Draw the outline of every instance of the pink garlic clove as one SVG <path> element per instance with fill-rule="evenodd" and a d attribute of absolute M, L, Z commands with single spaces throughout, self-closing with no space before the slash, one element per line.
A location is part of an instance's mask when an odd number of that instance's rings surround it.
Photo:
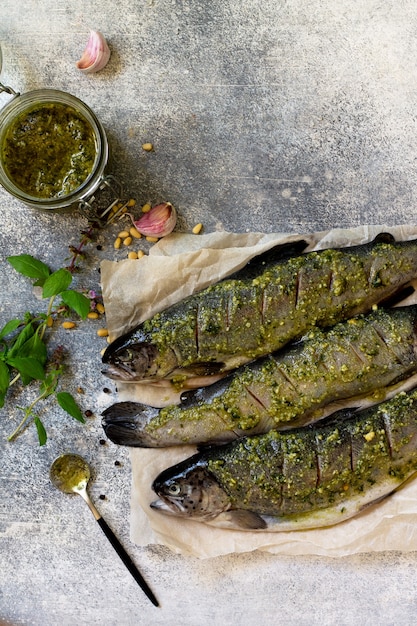
<path fill-rule="evenodd" d="M 110 57 L 110 50 L 104 37 L 101 32 L 92 30 L 86 47 L 80 59 L 76 63 L 76 67 L 85 74 L 97 72 L 105 67 Z"/>
<path fill-rule="evenodd" d="M 135 227 L 142 235 L 160 238 L 169 234 L 174 230 L 177 219 L 177 214 L 175 209 L 172 204 L 168 202 L 164 202 L 155 206 L 148 212 L 142 215 L 140 219 L 136 221 L 132 220 Z"/>

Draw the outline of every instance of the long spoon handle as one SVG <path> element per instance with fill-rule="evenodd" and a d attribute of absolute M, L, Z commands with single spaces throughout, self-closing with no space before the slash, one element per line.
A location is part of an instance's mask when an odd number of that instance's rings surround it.
<path fill-rule="evenodd" d="M 153 604 L 157 607 L 159 606 L 157 599 L 139 571 L 138 570 L 130 557 L 126 552 L 124 548 L 113 532 L 104 519 L 100 516 L 97 521 L 104 533 L 119 556 L 135 580 Z"/>
<path fill-rule="evenodd" d="M 119 556 L 133 577 L 152 603 L 157 607 L 160 606 L 152 591 L 123 547 L 112 530 L 101 516 L 101 515 L 92 502 L 86 490 L 86 484 L 85 484 L 73 489 L 73 491 L 79 494 L 87 504 L 104 533 Z"/>

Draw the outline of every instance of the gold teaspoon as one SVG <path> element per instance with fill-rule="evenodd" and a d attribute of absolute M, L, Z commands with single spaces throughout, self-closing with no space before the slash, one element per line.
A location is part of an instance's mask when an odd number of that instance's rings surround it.
<path fill-rule="evenodd" d="M 80 495 L 88 505 L 96 520 L 113 547 L 133 577 L 147 596 L 155 606 L 160 606 L 152 591 L 115 535 L 92 503 L 87 493 L 87 485 L 90 478 L 90 467 L 83 457 L 76 454 L 64 454 L 55 459 L 50 468 L 50 479 L 55 487 L 65 493 L 74 493 Z"/>

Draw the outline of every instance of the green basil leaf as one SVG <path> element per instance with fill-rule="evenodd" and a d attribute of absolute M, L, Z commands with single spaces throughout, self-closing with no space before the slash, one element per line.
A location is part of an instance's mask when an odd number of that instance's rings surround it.
<path fill-rule="evenodd" d="M 39 417 L 35 416 L 34 418 L 34 422 L 37 430 L 38 435 L 39 445 L 41 446 L 45 445 L 45 444 L 47 440 L 47 434 L 44 426 Z"/>
<path fill-rule="evenodd" d="M 64 303 L 72 309 L 83 319 L 85 319 L 90 310 L 90 299 L 84 295 L 78 292 L 71 290 L 66 290 L 68 291 L 63 291 L 60 295 Z"/>
<path fill-rule="evenodd" d="M 4 405 L 5 396 L 9 387 L 10 379 L 10 374 L 9 367 L 2 361 L 0 361 L 0 408 Z"/>
<path fill-rule="evenodd" d="M 67 413 L 80 422 L 85 423 L 85 420 L 78 406 L 73 397 L 70 393 L 66 392 L 57 392 L 56 396 L 58 403 Z"/>
<path fill-rule="evenodd" d="M 7 336 L 9 334 L 15 330 L 22 324 L 21 320 L 15 319 L 13 319 L 8 321 L 0 331 L 0 339 Z"/>
<path fill-rule="evenodd" d="M 14 340 L 12 346 L 9 351 L 8 356 L 13 357 L 18 354 L 21 348 L 33 335 L 34 331 L 32 323 L 28 323 L 17 336 Z"/>
<path fill-rule="evenodd" d="M 8 262 L 13 266 L 13 268 L 21 274 L 28 277 L 40 280 L 45 280 L 50 274 L 50 270 L 47 265 L 28 254 L 22 254 L 20 255 L 7 257 Z"/>
<path fill-rule="evenodd" d="M 47 350 L 46 346 L 37 333 L 35 333 L 20 347 L 19 352 L 19 356 L 24 357 L 32 357 L 44 365 L 47 359 Z"/>
<path fill-rule="evenodd" d="M 48 276 L 44 283 L 43 288 L 43 298 L 49 298 L 59 294 L 64 291 L 68 288 L 72 281 L 72 274 L 68 270 L 61 268 Z"/>
<path fill-rule="evenodd" d="M 11 358 L 7 357 L 7 364 L 14 368 L 18 370 L 22 377 L 22 381 L 25 385 L 26 378 L 41 380 L 45 379 L 45 374 L 43 366 L 39 361 L 32 357 L 19 357 Z"/>

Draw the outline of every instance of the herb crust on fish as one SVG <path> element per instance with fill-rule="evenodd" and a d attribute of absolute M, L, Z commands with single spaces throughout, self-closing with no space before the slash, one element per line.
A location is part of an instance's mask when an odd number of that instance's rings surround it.
<path fill-rule="evenodd" d="M 371 309 L 372 305 L 387 299 L 417 276 L 417 241 L 395 242 L 384 234 L 374 241 L 364 245 L 302 253 L 306 243 L 302 241 L 277 247 L 251 260 L 246 267 L 229 277 L 193 295 L 155 315 L 110 344 L 103 355 L 104 373 L 112 378 L 126 382 L 142 382 L 172 381 L 180 387 L 196 377 L 207 377 L 206 383 L 243 364 L 279 349 L 294 339 L 299 339 L 314 326 L 325 327 Z"/>
<path fill-rule="evenodd" d="M 417 305 L 388 309 L 383 309 L 353 318 L 327 329 L 316 328 L 310 331 L 305 340 L 262 359 L 244 366 L 212 386 L 184 393 L 180 406 L 172 405 L 159 409 L 133 402 L 117 402 L 103 412 L 102 424 L 107 436 L 115 443 L 128 446 L 161 447 L 182 444 L 221 443 L 246 435 L 265 433 L 271 429 L 282 429 L 313 422 L 323 416 L 323 408 L 340 399 L 359 398 L 372 393 L 376 401 L 384 399 L 385 388 L 417 372 Z"/>
<path fill-rule="evenodd" d="M 153 488 L 159 499 L 150 504 L 152 508 L 164 513 L 232 529 L 277 531 L 302 530 L 334 525 L 360 513 L 363 509 L 387 496 L 397 489 L 417 471 L 417 388 L 409 392 L 401 392 L 392 399 L 372 408 L 346 416 L 338 414 L 315 425 L 283 432 L 273 431 L 263 435 L 248 437 L 220 446 L 212 446 L 161 472 L 153 482 Z"/>

